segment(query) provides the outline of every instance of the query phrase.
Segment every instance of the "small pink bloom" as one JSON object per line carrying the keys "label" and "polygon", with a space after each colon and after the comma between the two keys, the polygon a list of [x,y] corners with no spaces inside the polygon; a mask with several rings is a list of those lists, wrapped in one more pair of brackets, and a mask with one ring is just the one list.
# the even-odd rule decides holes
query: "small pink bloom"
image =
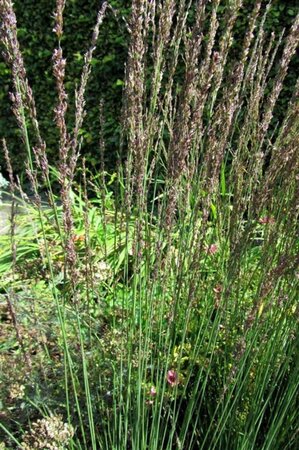
{"label": "small pink bloom", "polygon": [[275,223],[275,219],[272,217],[264,216],[266,217],[262,217],[259,219],[259,223],[262,224],[273,224]]}
{"label": "small pink bloom", "polygon": [[149,393],[151,397],[152,395],[152,397],[156,396],[156,392],[157,394],[156,389],[154,386],[152,386]]}
{"label": "small pink bloom", "polygon": [[167,381],[170,385],[172,387],[178,384],[178,376],[177,372],[173,370],[169,370],[167,373],[167,378],[166,376]]}
{"label": "small pink bloom", "polygon": [[209,255],[213,255],[218,251],[218,247],[217,244],[211,244],[208,248],[207,246],[206,253]]}

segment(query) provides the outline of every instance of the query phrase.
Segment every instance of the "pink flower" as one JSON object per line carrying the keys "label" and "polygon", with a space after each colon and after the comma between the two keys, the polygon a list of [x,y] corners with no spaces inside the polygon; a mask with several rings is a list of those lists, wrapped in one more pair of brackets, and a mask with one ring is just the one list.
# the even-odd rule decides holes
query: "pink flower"
{"label": "pink flower", "polygon": [[149,395],[153,397],[156,396],[156,392],[157,394],[156,389],[153,385],[150,390]]}
{"label": "pink flower", "polygon": [[169,370],[167,373],[167,378],[166,376],[167,382],[171,385],[169,386],[173,387],[178,384],[179,379],[178,374],[177,372],[173,370]]}
{"label": "pink flower", "polygon": [[262,224],[273,224],[275,223],[275,219],[272,217],[264,216],[266,217],[262,217],[259,219],[259,223]]}
{"label": "pink flower", "polygon": [[206,248],[206,253],[209,255],[214,255],[218,250],[218,248],[217,244],[211,244],[210,246]]}

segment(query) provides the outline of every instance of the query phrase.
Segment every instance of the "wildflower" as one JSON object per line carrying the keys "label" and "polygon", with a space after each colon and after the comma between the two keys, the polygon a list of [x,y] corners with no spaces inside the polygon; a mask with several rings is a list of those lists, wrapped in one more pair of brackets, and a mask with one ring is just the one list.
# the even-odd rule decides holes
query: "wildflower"
{"label": "wildflower", "polygon": [[150,390],[149,395],[153,397],[156,396],[156,392],[157,394],[156,389],[154,386],[153,387],[152,385]]}
{"label": "wildflower", "polygon": [[157,392],[155,386],[151,386],[150,390],[151,391],[147,392],[147,395],[151,397],[151,398],[145,401],[146,405],[153,405],[154,403],[154,397],[156,396]]}
{"label": "wildflower", "polygon": [[94,262],[93,269],[94,276],[97,280],[98,281],[104,281],[108,279],[108,278],[112,276],[112,271],[110,266],[104,261],[99,261],[95,263]]}
{"label": "wildflower", "polygon": [[12,400],[18,399],[22,399],[24,397],[25,393],[25,387],[26,386],[15,383],[10,386],[9,397]]}
{"label": "wildflower", "polygon": [[169,370],[167,373],[167,377],[166,377],[168,384],[172,387],[173,387],[178,384],[179,379],[178,374],[175,370]]}
{"label": "wildflower", "polygon": [[265,216],[266,217],[262,217],[259,219],[259,223],[262,224],[273,224],[275,223],[275,219],[273,217]]}
{"label": "wildflower", "polygon": [[62,416],[58,415],[59,416],[52,416],[38,420],[32,424],[30,431],[25,432],[23,436],[22,449],[26,450],[30,450],[34,448],[39,449],[60,450],[65,449],[74,434],[74,430],[72,426],[62,421]]}
{"label": "wildflower", "polygon": [[211,244],[210,246],[206,248],[206,253],[209,255],[214,255],[218,250],[218,248],[217,244]]}

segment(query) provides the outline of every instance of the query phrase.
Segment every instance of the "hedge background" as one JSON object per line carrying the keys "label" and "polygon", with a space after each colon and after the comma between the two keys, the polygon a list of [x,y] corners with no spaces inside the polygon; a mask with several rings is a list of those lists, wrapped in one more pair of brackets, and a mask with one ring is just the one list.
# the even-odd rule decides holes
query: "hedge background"
{"label": "hedge background", "polygon": [[[112,169],[115,163],[119,139],[119,121],[122,103],[121,99],[124,74],[124,66],[127,55],[128,35],[123,17],[129,18],[131,0],[110,0],[110,4],[119,11],[115,17],[110,11],[102,26],[98,44],[94,55],[92,74],[87,93],[87,115],[82,132],[84,138],[82,150],[90,165],[97,167],[99,160],[98,141],[99,119],[99,99],[103,97],[105,105],[105,136],[107,149],[105,158],[108,168]],[[46,140],[51,163],[57,158],[57,133],[53,119],[53,110],[56,100],[55,84],[52,74],[52,54],[56,44],[56,38],[53,32],[53,14],[56,0],[15,0],[14,4],[18,21],[19,38],[27,69],[28,77],[35,96],[40,124],[43,136]],[[69,113],[71,119],[74,102],[73,89],[79,82],[84,53],[88,47],[100,0],[68,0],[65,12],[65,32],[63,40],[63,50],[67,60],[66,85],[69,95],[71,107]],[[24,150],[9,103],[8,94],[11,88],[10,79],[10,72],[1,56],[0,63],[0,136],[7,139],[15,171],[19,173],[23,171]],[[278,35],[284,27],[288,31],[299,8],[298,0],[274,0],[266,24],[267,30],[274,30]],[[299,54],[293,60],[285,86],[276,109],[276,119],[282,116],[292,92],[299,70]],[[235,46],[241,41],[247,22],[248,14],[252,7],[252,0],[245,0],[245,5],[236,23]],[[3,155],[0,151],[0,165],[5,174]]]}

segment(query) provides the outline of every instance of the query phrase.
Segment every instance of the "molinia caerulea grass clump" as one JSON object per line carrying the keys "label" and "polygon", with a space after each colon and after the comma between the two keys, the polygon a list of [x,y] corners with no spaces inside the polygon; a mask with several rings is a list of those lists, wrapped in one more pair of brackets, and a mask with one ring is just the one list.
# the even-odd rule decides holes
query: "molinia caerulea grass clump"
{"label": "molinia caerulea grass clump", "polygon": [[[49,166],[46,143],[38,124],[36,103],[27,75],[17,35],[17,21],[11,0],[0,0],[1,38],[5,60],[12,72],[11,104],[28,157],[24,167],[33,194],[29,200],[11,166],[7,142],[3,141],[12,196],[22,195],[31,220],[16,226],[17,217],[12,213],[10,237],[4,238],[0,266],[11,333],[22,359],[3,351],[3,361],[10,361],[3,373],[3,443],[10,447],[59,448],[84,449],[264,449],[292,449],[298,446],[298,338],[298,224],[299,200],[298,108],[299,82],[295,85],[283,118],[277,117],[275,109],[299,41],[299,15],[285,34],[267,33],[267,19],[271,5],[257,0],[252,3],[244,35],[235,42],[236,22],[244,1],[198,0],[133,0],[128,25],[129,38],[122,104],[122,136],[118,163],[113,175],[105,170],[105,106],[98,91],[100,125],[99,136],[99,174],[92,174],[81,154],[81,132],[86,114],[86,91],[102,22],[119,13],[105,0],[100,6],[75,97],[75,118],[68,118],[69,101],[65,80],[66,61],[63,48],[65,0],[57,0],[53,26],[58,42],[52,60],[57,96],[53,117],[59,133],[57,168]],[[32,280],[42,287],[36,298]],[[18,367],[18,380],[12,379],[12,367]],[[29,296],[35,299],[29,313]],[[48,207],[42,204],[46,192]],[[42,436],[36,432],[42,424]]]}

